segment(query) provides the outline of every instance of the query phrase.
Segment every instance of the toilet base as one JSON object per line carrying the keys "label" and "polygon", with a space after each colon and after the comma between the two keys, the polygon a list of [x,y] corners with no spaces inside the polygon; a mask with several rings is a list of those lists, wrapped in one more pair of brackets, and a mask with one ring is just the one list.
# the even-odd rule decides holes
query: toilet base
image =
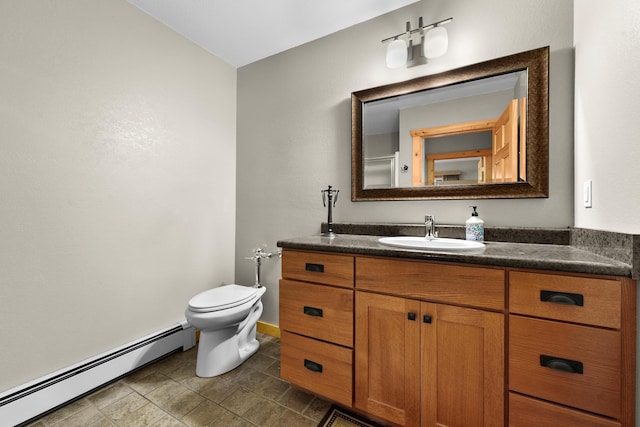
{"label": "toilet base", "polygon": [[247,318],[242,323],[211,331],[201,330],[197,353],[196,376],[206,378],[221,375],[234,369],[259,350],[260,343],[256,338],[256,324],[263,310],[263,305],[260,300],[252,309]]}

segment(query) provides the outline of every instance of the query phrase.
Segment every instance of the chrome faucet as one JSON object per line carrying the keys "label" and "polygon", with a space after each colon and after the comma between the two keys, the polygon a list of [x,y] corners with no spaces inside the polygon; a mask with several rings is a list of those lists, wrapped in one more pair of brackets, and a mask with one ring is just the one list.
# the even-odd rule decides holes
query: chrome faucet
{"label": "chrome faucet", "polygon": [[425,224],[426,232],[425,239],[430,240],[436,239],[437,237],[437,233],[435,230],[435,216],[431,215],[425,215]]}

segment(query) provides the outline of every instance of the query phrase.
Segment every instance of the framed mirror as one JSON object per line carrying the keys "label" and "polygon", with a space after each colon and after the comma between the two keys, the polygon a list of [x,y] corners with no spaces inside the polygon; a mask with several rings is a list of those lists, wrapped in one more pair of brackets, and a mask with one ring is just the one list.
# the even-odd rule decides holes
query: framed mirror
{"label": "framed mirror", "polygon": [[441,73],[352,93],[352,201],[379,200],[515,198],[548,198],[549,163],[548,154],[548,76],[549,48],[545,47]]}

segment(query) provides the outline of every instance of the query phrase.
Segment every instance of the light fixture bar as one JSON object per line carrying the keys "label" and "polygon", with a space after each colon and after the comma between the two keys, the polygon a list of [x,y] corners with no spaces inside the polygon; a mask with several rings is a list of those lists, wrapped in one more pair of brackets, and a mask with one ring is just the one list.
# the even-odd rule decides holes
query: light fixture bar
{"label": "light fixture bar", "polygon": [[440,21],[423,26],[420,24],[418,28],[411,30],[409,22],[407,22],[407,31],[398,34],[394,36],[389,37],[382,40],[382,43],[392,40],[397,39],[404,36],[412,36],[413,34],[437,27],[437,26],[446,24],[451,22],[453,19],[451,16],[450,18],[444,19]]}

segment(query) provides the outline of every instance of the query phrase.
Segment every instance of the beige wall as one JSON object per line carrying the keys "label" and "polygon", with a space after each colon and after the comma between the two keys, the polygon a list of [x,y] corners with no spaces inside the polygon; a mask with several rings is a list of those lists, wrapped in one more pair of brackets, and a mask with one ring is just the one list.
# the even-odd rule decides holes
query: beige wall
{"label": "beige wall", "polygon": [[95,1],[0,0],[0,357],[0,392],[182,321],[188,298],[207,287],[234,280],[236,70],[169,30],[123,0]]}
{"label": "beige wall", "polygon": [[[463,224],[470,214],[469,204],[476,204],[487,225],[516,226],[551,226],[564,227],[573,225],[573,57],[572,42],[573,6],[570,0],[489,0],[478,2],[463,0],[423,1],[261,61],[238,69],[238,124],[236,278],[240,283],[252,283],[252,266],[242,259],[254,245],[266,244],[273,249],[278,239],[319,233],[320,223],[326,219],[326,211],[322,205],[320,190],[330,184],[341,191],[334,215],[335,222],[420,222],[425,213],[434,214],[439,223]],[[550,195],[548,199],[516,200],[373,202],[350,202],[350,143],[351,135],[350,92],[450,69],[547,45],[551,48],[550,110]],[[451,16],[455,19],[447,27],[450,37],[450,52],[426,65],[407,69],[389,70],[385,64],[385,46],[379,41],[403,30],[408,19],[415,26],[420,15],[428,23]],[[265,295],[265,321],[278,323],[278,281],[281,264],[270,260],[263,278],[269,289]]]}
{"label": "beige wall", "polygon": [[[637,75],[640,68],[640,3],[636,0],[621,0],[613,2],[603,2],[592,0],[575,1],[575,56],[576,60],[575,97],[575,226],[625,233],[640,234],[640,191],[638,187],[640,180],[640,80]],[[583,207],[583,182],[590,179],[593,184],[593,208]]]}
{"label": "beige wall", "polygon": [[[638,186],[640,179],[640,81],[637,74],[640,66],[640,4],[635,0],[624,0],[604,3],[592,0],[575,1],[574,22],[575,64],[575,224],[579,227],[634,234],[640,234],[640,200]],[[590,179],[593,184],[593,208],[583,207],[583,182]],[[636,426],[640,421],[640,373],[636,371]],[[636,336],[636,348],[640,348],[640,336]],[[636,366],[640,366],[640,354],[637,354]],[[640,318],[636,318],[637,328],[640,331]],[[640,307],[640,293],[636,304]]]}

